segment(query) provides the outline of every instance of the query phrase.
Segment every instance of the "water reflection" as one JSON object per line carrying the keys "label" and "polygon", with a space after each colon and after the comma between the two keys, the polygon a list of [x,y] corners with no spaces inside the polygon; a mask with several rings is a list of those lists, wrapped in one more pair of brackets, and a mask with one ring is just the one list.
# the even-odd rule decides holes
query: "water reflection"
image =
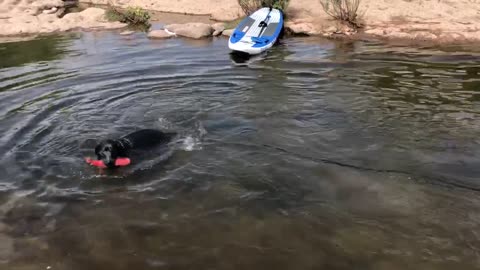
{"label": "water reflection", "polygon": [[59,36],[55,37],[42,38],[26,41],[4,43],[0,44],[0,65],[0,69],[4,68],[17,66],[35,62],[48,61],[59,59],[66,53],[66,48],[71,44],[70,40],[72,36]]}
{"label": "water reflection", "polygon": [[233,62],[237,64],[243,64],[248,62],[252,57],[250,54],[235,51],[230,53],[230,57]]}

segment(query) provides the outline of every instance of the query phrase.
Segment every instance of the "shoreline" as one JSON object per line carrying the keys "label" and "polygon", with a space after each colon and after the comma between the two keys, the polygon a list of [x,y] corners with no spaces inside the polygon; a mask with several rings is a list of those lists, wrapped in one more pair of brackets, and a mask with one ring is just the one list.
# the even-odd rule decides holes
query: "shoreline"
{"label": "shoreline", "polygon": [[[386,41],[399,41],[427,43],[439,45],[457,45],[470,44],[480,41],[480,1],[473,3],[468,0],[458,0],[450,2],[438,2],[438,0],[421,0],[415,3],[408,0],[363,0],[360,6],[359,13],[364,14],[359,21],[365,26],[358,31],[344,25],[329,17],[323,10],[318,0],[292,0],[286,11],[287,18],[285,25],[287,32],[293,35],[322,36],[329,38],[343,38],[349,40],[374,39]],[[1,39],[10,38],[22,38],[46,34],[81,30],[88,31],[118,29],[127,25],[116,22],[108,22],[104,17],[104,10],[98,7],[108,4],[107,0],[80,0],[79,5],[95,6],[78,13],[70,13],[59,17],[58,12],[64,2],[60,0],[31,0],[37,4],[32,7],[11,7],[7,13],[1,11],[7,8],[0,5],[0,35]],[[227,24],[241,17],[241,9],[236,0],[224,0],[220,5],[214,0],[206,0],[201,3],[191,0],[179,0],[173,4],[166,0],[137,0],[129,1],[115,0],[114,5],[119,7],[134,6],[142,7],[154,14],[161,13],[160,18],[153,17],[153,21],[161,21],[165,14],[171,14],[171,19],[164,23],[214,22],[219,21]],[[185,16],[182,20],[174,21],[177,15]]]}

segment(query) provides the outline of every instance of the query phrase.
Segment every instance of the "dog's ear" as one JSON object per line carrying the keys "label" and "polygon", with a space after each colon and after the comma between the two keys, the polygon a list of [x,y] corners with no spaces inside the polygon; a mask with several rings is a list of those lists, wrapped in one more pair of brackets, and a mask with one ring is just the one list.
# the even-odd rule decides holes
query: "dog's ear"
{"label": "dog's ear", "polygon": [[100,143],[95,147],[95,153],[97,154],[101,151],[102,147],[102,145],[104,144]]}
{"label": "dog's ear", "polygon": [[116,149],[120,151],[121,150],[124,148],[123,144],[117,140],[116,139],[113,143],[112,141],[112,146],[116,148]]}
{"label": "dog's ear", "polygon": [[116,141],[112,144],[116,150],[116,154],[121,157],[127,157],[129,152],[125,145],[120,141]]}

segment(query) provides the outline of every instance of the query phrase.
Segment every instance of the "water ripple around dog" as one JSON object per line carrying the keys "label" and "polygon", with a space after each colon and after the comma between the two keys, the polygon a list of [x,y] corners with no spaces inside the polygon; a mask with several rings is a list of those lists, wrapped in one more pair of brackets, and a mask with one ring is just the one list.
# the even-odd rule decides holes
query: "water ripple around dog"
{"label": "water ripple around dog", "polygon": [[[131,37],[106,32],[71,34],[0,46],[0,162],[0,197],[6,222],[20,235],[18,246],[26,245],[25,236],[47,242],[17,251],[27,259],[52,258],[60,262],[57,268],[101,269],[110,261],[119,269],[132,268],[145,269],[144,261],[159,261],[150,254],[163,254],[173,268],[219,268],[207,262],[225,259],[228,266],[242,255],[247,267],[288,268],[290,260],[298,268],[326,267],[346,270],[361,264],[365,268],[405,268],[404,260],[418,268],[447,269],[472,269],[478,244],[468,232],[478,231],[479,119],[479,55],[475,51],[460,53],[447,49],[403,47],[367,42],[337,42],[313,38],[290,38],[264,55],[240,61],[229,54],[224,37],[201,41],[179,39],[150,40],[138,33]],[[131,166],[111,171],[88,167],[82,159],[91,155],[98,140],[118,137],[141,128],[155,128],[177,131],[178,135],[168,148],[153,150]],[[131,250],[138,250],[138,265],[129,261]],[[114,249],[102,244],[125,240]],[[423,254],[418,261],[407,254]],[[146,234],[153,242],[144,242]],[[68,256],[58,251],[68,250]],[[352,261],[352,265],[338,264]]]}

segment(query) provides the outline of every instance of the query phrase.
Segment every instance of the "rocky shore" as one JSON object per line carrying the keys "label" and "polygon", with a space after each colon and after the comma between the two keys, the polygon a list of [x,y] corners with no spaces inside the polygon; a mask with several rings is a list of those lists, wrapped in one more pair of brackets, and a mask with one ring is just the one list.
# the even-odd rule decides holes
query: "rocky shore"
{"label": "rocky shore", "polygon": [[[359,11],[362,28],[352,29],[332,19],[323,10],[319,0],[291,0],[286,13],[288,19],[285,24],[288,33],[307,35],[317,35],[329,37],[348,37],[354,39],[358,36],[370,36],[391,39],[400,39],[430,41],[441,43],[452,43],[475,42],[480,40],[480,1],[458,0],[362,0]],[[77,29],[113,29],[125,27],[125,24],[107,21],[104,16],[105,10],[98,8],[89,8],[77,13],[69,13],[65,15],[65,11],[72,2],[59,0],[0,0],[0,36],[10,36],[29,35],[76,30]],[[211,20],[222,22],[232,21],[242,17],[242,11],[236,0],[206,0],[202,1],[184,0],[173,1],[161,0],[117,0],[113,1],[103,0],[80,0],[81,3],[100,5],[109,3],[119,7],[136,6],[155,11],[197,15],[209,15]],[[223,23],[212,24],[198,23],[193,16],[192,21],[186,24],[175,24],[167,26],[164,30],[153,30],[148,35],[152,38],[168,38],[178,36],[193,38],[200,38],[222,34],[229,35],[230,30],[225,28]]]}
{"label": "rocky shore", "polygon": [[104,18],[105,10],[98,8],[88,8],[80,12],[65,14],[67,8],[75,3],[59,0],[24,0],[18,1],[4,0],[0,0],[0,36],[21,36],[69,31],[80,29],[84,30],[95,29],[113,29],[125,27],[127,25],[117,22],[109,22]]}
{"label": "rocky shore", "polygon": [[[480,1],[462,0],[361,0],[359,9],[360,21],[364,27],[358,31],[364,35],[380,37],[390,39],[400,39],[426,41],[431,41],[439,43],[452,43],[475,42],[480,40]],[[357,32],[335,22],[324,12],[318,0],[295,0],[290,3],[287,12],[290,16],[286,25],[293,33],[302,33],[310,35],[323,35],[328,36],[339,35],[353,36]]]}

